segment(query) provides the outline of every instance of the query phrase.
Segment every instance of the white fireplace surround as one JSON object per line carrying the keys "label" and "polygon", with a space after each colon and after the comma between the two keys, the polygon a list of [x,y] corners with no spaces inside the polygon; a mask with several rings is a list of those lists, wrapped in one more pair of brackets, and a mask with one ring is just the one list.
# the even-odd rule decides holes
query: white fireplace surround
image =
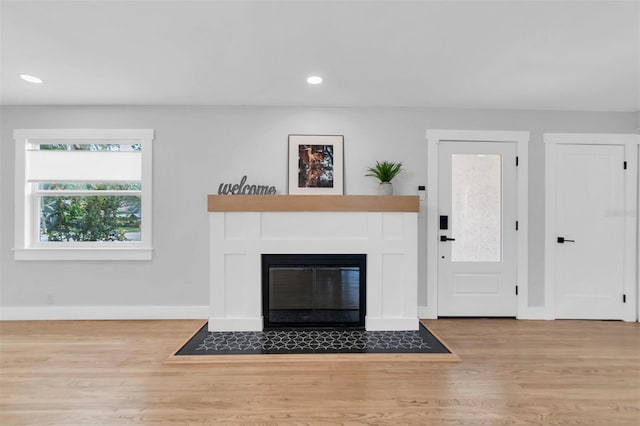
{"label": "white fireplace surround", "polygon": [[[261,206],[257,208],[246,196],[209,196],[210,256],[210,304],[209,331],[261,331],[263,327],[261,285],[261,254],[366,254],[367,258],[365,329],[370,330],[418,330],[417,310],[417,197],[403,197],[416,205],[415,211],[388,211],[389,202],[401,197],[359,197],[358,201],[367,201],[362,209],[343,198],[335,198],[348,203],[346,211],[342,211],[345,203],[336,203],[336,211],[304,211],[307,198],[312,205],[311,196],[278,196],[269,203],[276,201],[277,207]],[[234,204],[233,211],[218,211],[226,209],[230,197],[243,199],[239,206]],[[303,207],[298,206],[289,211],[279,205],[279,200],[288,205],[290,200],[296,203],[301,202]],[[380,211],[369,211],[375,209],[374,199],[382,199],[387,206]],[[219,205],[215,201],[225,201]]]}

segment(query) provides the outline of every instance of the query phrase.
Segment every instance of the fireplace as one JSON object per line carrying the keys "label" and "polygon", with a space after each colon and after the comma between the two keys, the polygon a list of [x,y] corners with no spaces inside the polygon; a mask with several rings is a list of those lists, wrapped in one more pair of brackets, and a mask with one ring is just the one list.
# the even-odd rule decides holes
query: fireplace
{"label": "fireplace", "polygon": [[364,328],[366,309],[366,254],[262,254],[262,297],[264,328],[329,327],[339,327]]}
{"label": "fireplace", "polygon": [[[208,319],[208,330],[212,332],[224,331],[263,331],[265,324],[264,315],[269,314],[269,307],[264,307],[263,294],[269,295],[263,288],[262,254],[313,253],[335,254],[354,253],[366,255],[366,274],[361,267],[359,279],[366,280],[366,297],[363,283],[358,295],[360,319],[364,314],[364,328],[368,331],[419,330],[417,277],[418,267],[417,246],[419,200],[417,196],[327,195],[245,195],[241,196],[209,195],[208,200],[209,222],[209,251],[210,313]],[[313,327],[310,321],[303,326]],[[277,326],[287,326],[279,322]]]}

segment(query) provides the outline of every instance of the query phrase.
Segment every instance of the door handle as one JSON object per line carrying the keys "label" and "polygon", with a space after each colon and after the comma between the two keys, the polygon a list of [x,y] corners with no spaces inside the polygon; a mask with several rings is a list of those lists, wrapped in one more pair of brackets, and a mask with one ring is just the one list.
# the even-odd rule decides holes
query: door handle
{"label": "door handle", "polygon": [[448,238],[447,236],[443,235],[440,236],[440,241],[442,242],[451,241],[455,241],[455,238]]}
{"label": "door handle", "polygon": [[567,242],[575,242],[575,240],[567,239],[563,237],[557,237],[557,243],[561,243],[560,244]]}

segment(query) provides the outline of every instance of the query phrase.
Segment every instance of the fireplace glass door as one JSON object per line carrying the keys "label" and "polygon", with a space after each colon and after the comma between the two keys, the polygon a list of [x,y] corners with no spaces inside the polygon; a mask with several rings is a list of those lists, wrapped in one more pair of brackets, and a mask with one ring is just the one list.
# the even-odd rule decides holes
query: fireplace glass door
{"label": "fireplace glass door", "polygon": [[365,255],[297,255],[263,255],[263,314],[266,328],[281,327],[364,327],[364,309]]}

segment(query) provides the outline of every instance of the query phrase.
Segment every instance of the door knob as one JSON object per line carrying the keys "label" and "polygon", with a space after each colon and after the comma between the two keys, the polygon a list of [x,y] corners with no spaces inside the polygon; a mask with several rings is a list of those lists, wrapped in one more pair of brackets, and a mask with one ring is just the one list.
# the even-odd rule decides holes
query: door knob
{"label": "door knob", "polygon": [[448,238],[447,236],[443,235],[440,236],[440,241],[442,242],[451,241],[455,241],[455,238]]}
{"label": "door knob", "polygon": [[575,240],[567,239],[563,237],[557,237],[557,243],[562,243],[560,244],[567,242],[575,242]]}

